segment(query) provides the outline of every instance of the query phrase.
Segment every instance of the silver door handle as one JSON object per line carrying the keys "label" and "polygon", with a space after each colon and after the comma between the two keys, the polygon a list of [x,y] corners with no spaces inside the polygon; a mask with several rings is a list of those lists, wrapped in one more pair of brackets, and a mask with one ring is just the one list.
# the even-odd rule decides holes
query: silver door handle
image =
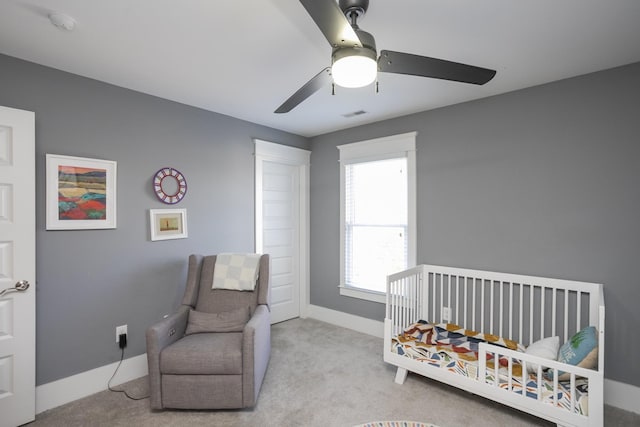
{"label": "silver door handle", "polygon": [[17,292],[26,291],[29,287],[30,286],[29,282],[25,280],[22,280],[17,282],[14,286],[14,287],[7,288],[1,291],[0,292],[0,297],[4,296],[6,293],[13,292]]}

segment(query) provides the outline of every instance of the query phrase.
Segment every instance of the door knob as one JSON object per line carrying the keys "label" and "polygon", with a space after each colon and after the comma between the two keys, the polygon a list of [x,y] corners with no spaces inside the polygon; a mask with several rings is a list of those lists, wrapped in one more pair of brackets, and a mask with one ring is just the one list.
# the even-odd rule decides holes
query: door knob
{"label": "door knob", "polygon": [[13,292],[17,292],[26,291],[29,287],[30,285],[28,281],[24,280],[20,280],[13,286],[15,287],[10,287],[0,291],[0,297],[4,296],[6,293]]}

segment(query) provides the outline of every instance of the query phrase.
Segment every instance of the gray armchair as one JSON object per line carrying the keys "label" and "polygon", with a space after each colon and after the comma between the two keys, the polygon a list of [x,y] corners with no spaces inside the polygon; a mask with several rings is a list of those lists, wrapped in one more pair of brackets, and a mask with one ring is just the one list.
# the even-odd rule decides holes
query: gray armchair
{"label": "gray armchair", "polygon": [[[269,255],[261,255],[259,262],[259,274],[254,291],[241,291],[212,288],[216,256],[190,255],[186,288],[182,303],[177,312],[148,329],[146,333],[151,409],[171,408],[184,409],[220,409],[253,407],[256,403],[269,360],[271,351],[269,296],[270,289]],[[221,316],[223,332],[206,332],[186,334],[188,326],[193,331],[196,316]],[[238,322],[228,318],[228,313],[246,310],[247,322],[239,327],[229,324]]]}

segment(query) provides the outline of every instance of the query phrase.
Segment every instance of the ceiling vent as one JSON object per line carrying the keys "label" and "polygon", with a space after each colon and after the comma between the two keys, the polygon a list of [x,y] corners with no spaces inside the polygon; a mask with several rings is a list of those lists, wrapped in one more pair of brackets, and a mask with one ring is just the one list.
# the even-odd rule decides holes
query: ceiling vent
{"label": "ceiling vent", "polygon": [[368,113],[367,112],[363,110],[357,110],[359,111],[350,112],[352,113],[343,114],[343,117],[348,118],[350,118],[364,114]]}

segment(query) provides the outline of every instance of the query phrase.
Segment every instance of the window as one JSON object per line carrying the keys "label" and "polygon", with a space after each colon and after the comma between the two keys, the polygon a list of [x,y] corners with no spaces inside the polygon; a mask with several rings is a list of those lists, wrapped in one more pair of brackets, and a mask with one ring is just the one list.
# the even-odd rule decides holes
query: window
{"label": "window", "polygon": [[338,146],[340,151],[341,177],[341,259],[340,294],[380,302],[385,302],[386,276],[415,265],[416,230],[415,223],[415,132],[389,137]]}

